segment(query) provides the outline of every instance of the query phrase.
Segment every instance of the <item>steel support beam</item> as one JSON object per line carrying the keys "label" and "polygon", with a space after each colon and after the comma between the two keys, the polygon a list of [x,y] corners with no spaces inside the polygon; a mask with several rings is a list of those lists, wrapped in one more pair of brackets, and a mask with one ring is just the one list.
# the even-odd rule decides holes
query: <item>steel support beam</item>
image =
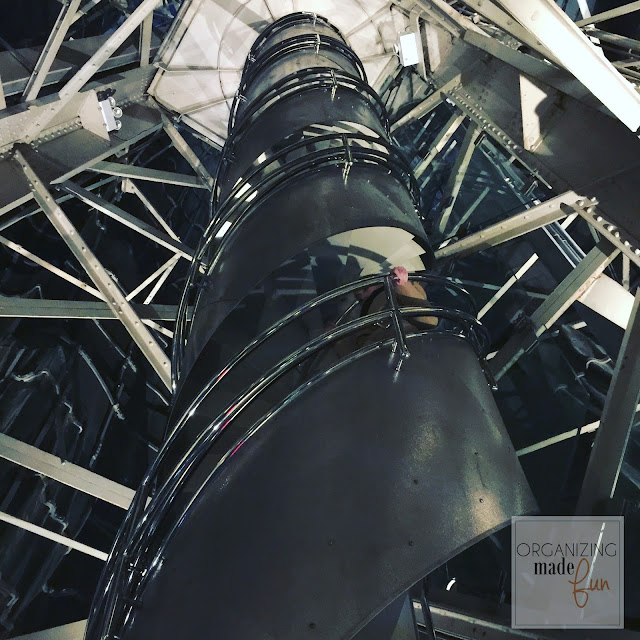
{"label": "steel support beam", "polygon": [[179,260],[179,256],[175,256],[169,260],[164,270],[160,275],[153,287],[145,299],[142,305],[146,305],[150,304],[157,293],[171,273]]}
{"label": "steel support beam", "polygon": [[640,11],[640,1],[636,1],[619,7],[576,21],[576,25],[580,27],[604,21],[625,15],[633,12]]}
{"label": "steel support beam", "polygon": [[209,189],[207,185],[202,183],[198,177],[158,170],[140,167],[111,162],[101,161],[89,167],[90,170],[106,174],[129,178],[196,188]]}
{"label": "steel support beam", "polygon": [[614,245],[618,247],[622,253],[630,259],[630,261],[640,267],[640,247],[637,246],[638,243],[629,236],[625,231],[620,229],[610,221],[606,219],[598,209],[592,206],[585,208],[581,208],[573,206],[574,210],[581,215],[590,226],[592,232],[597,231],[596,237],[600,236],[605,238]]}
{"label": "steel support beam", "polygon": [[[117,320],[107,303],[99,301],[77,301],[16,298],[0,296],[0,318],[34,318],[67,319]],[[151,320],[175,322],[178,307],[174,305],[146,305],[134,304],[133,308],[143,321]]]}
{"label": "steel support beam", "polygon": [[464,138],[461,144],[442,197],[442,205],[438,227],[440,233],[444,234],[445,230],[454,207],[473,154],[482,131],[475,123],[470,123]]}
{"label": "steel support beam", "polygon": [[4,110],[6,107],[6,103],[5,94],[3,86],[1,76],[0,78],[0,111]]}
{"label": "steel support beam", "polygon": [[576,437],[576,436],[594,432],[600,427],[600,421],[595,421],[577,429],[572,429],[529,446],[525,447],[516,451],[518,458],[540,450],[566,440]]}
{"label": "steel support beam", "polygon": [[601,513],[606,509],[607,503],[614,495],[628,440],[635,418],[640,397],[640,306],[640,289],[636,294],[633,310],[622,343],[600,421],[600,425],[588,463],[576,509],[577,515],[587,515]]}
{"label": "steel support beam", "polygon": [[40,90],[46,79],[48,73],[65,38],[67,32],[72,23],[75,15],[80,4],[80,0],[65,0],[62,8],[54,26],[36,64],[35,68],[22,95],[22,101],[30,101],[36,99]]}
{"label": "steel support beam", "polygon": [[53,102],[34,119],[24,133],[23,140],[29,143],[39,136],[41,132],[92,77],[103,64],[141,23],[157,4],[158,0],[143,0],[138,6],[108,39],[104,44],[76,73],[64,86],[58,94],[58,100]]}
{"label": "steel support beam", "polygon": [[106,561],[108,557],[108,553],[101,551],[62,535],[50,531],[46,529],[10,515],[4,512],[0,512],[0,521],[2,521],[63,545],[71,549],[79,551],[85,554],[101,560]]}
{"label": "steel support beam", "polygon": [[214,180],[182,135],[170,120],[163,114],[162,116],[164,129],[171,140],[174,146],[178,151],[187,161],[194,170],[200,179],[202,183],[206,185],[210,191],[213,187]]}
{"label": "steel support beam", "polygon": [[180,241],[180,239],[171,228],[145,195],[131,179],[125,178],[122,182],[122,190],[127,193],[135,194],[151,214],[156,220],[174,240]]}
{"label": "steel support beam", "polygon": [[0,434],[0,457],[87,494],[95,497],[126,510],[132,501],[135,491],[76,465],[62,460],[58,457],[4,434]]}
{"label": "steel support beam", "polygon": [[150,64],[151,41],[153,32],[152,28],[153,22],[153,13],[149,13],[145,19],[144,19],[140,28],[139,46],[140,58],[140,66],[146,66]]}
{"label": "steel support beam", "polygon": [[4,245],[33,262],[53,273],[59,277],[69,282],[82,290],[87,292],[101,300],[105,299],[98,290],[47,261],[34,254],[20,245],[0,235],[0,244]]}
{"label": "steel support beam", "polygon": [[73,19],[72,23],[76,21],[85,15],[98,4],[102,1],[100,0],[88,0],[78,11]]}
{"label": "steel support beam", "polygon": [[491,190],[490,187],[485,187],[456,223],[449,233],[451,236],[455,236],[461,227],[464,225]]}
{"label": "steel support beam", "polygon": [[548,59],[555,61],[553,55],[543,46],[541,42],[526,29],[519,24],[515,19],[490,0],[463,0],[464,4],[475,10],[479,14],[519,41],[527,45]]}
{"label": "steel support beam", "polygon": [[175,264],[176,258],[178,256],[173,256],[157,269],[126,296],[126,300],[130,301],[133,299],[148,286],[154,282],[159,278],[171,267]]}
{"label": "steel support beam", "polygon": [[640,96],[631,84],[621,76],[615,68],[598,50],[593,44],[555,3],[545,0],[530,0],[526,2],[519,0],[500,0],[502,5],[526,28],[581,82],[634,133],[640,130]]}
{"label": "steel support beam", "polygon": [[608,43],[616,45],[625,50],[624,54],[631,50],[637,54],[640,53],[640,42],[639,40],[602,30],[594,28],[589,28],[585,33],[589,36],[595,37]]}
{"label": "steel support beam", "polygon": [[428,153],[424,159],[418,164],[414,170],[415,178],[419,179],[424,172],[435,158],[444,148],[451,138],[459,128],[465,118],[464,114],[458,113],[453,115],[440,131],[434,140]]}
{"label": "steel support beam", "polygon": [[15,158],[30,183],[35,198],[53,225],[95,284],[116,317],[120,318],[126,328],[167,388],[171,390],[170,362],[166,355],[125,298],[118,286],[107,273],[94,254],[86,245],[69,219],[56,203],[44,184],[29,165],[20,151],[15,151]]}
{"label": "steel support beam", "polygon": [[491,360],[490,367],[495,379],[500,379],[523,354],[535,345],[537,338],[553,325],[558,318],[577,300],[587,292],[604,270],[619,253],[619,249],[603,239],[585,257],[532,314],[527,327],[516,332],[496,354]]}
{"label": "steel support beam", "polygon": [[446,97],[443,93],[458,86],[462,77],[458,75],[440,88],[431,93],[425,100],[411,109],[403,116],[393,123],[391,127],[392,132],[414,120],[419,119],[427,115],[443,102]]}
{"label": "steel support beam", "polygon": [[80,621],[60,626],[12,638],[11,640],[83,640],[86,628],[86,620]]}
{"label": "steel support beam", "polygon": [[182,243],[165,234],[158,231],[151,226],[125,211],[78,185],[67,181],[60,186],[67,192],[74,195],[91,207],[102,212],[108,216],[184,258],[192,260],[194,255],[194,251]]}
{"label": "steel support beam", "polygon": [[573,214],[575,216],[572,209],[563,209],[563,205],[571,205],[580,201],[584,204],[586,200],[574,192],[570,191],[527,209],[522,212],[439,249],[435,253],[436,259],[460,257],[498,245],[513,239]]}

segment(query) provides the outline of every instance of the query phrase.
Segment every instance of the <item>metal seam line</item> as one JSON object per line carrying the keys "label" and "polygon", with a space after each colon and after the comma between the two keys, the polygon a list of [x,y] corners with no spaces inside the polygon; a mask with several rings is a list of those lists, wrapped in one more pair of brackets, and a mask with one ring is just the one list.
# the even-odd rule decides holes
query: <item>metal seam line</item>
{"label": "metal seam line", "polygon": [[101,551],[62,535],[55,533],[44,528],[33,524],[0,511],[0,520],[18,527],[25,530],[63,545],[71,549],[79,551],[85,554],[101,560],[106,561],[108,557],[108,553]]}
{"label": "metal seam line", "polygon": [[91,278],[98,289],[105,297],[106,301],[116,317],[120,318],[134,340],[168,389],[171,389],[170,363],[167,357],[152,335],[142,322],[122,293],[92,252],[85,244],[68,218],[55,202],[43,183],[29,165],[20,151],[16,150],[14,156],[31,185],[35,199],[42,208],[53,225]]}
{"label": "metal seam line", "polygon": [[4,434],[0,434],[0,457],[73,488],[126,510],[132,501],[135,491],[74,464],[62,460],[58,457],[21,441]]}

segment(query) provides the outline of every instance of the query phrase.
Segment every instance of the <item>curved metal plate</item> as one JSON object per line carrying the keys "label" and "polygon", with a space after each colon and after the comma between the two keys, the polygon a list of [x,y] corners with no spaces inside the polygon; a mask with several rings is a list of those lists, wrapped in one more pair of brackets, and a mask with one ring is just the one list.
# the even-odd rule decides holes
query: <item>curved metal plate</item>
{"label": "curved metal plate", "polygon": [[378,350],[337,371],[304,392],[238,446],[217,475],[207,483],[192,510],[165,551],[160,569],[151,577],[130,625],[120,638],[218,638],[291,640],[351,638],[365,623],[427,573],[478,540],[508,523],[511,516],[533,512],[536,506],[473,350],[464,340],[449,336],[425,334],[408,338],[411,354],[397,375],[387,348]]}

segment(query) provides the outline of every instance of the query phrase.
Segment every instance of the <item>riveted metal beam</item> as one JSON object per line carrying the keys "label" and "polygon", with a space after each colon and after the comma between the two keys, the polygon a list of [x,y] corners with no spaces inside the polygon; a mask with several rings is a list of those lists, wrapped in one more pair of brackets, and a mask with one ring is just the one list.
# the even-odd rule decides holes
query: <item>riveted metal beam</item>
{"label": "riveted metal beam", "polygon": [[570,209],[565,205],[576,205],[576,215],[578,207],[576,203],[581,202],[583,206],[591,206],[591,201],[578,195],[571,190],[561,195],[534,206],[504,220],[439,249],[435,253],[436,259],[460,257],[498,245],[554,222],[574,213],[574,209]]}
{"label": "riveted metal beam", "polygon": [[81,237],[67,216],[55,202],[45,185],[29,165],[21,152],[17,150],[14,157],[24,173],[32,188],[34,197],[62,238],[93,281],[116,317],[120,318],[126,328],[167,388],[171,389],[170,361],[149,331],[144,325],[116,284]]}
{"label": "riveted metal beam", "polygon": [[5,434],[0,434],[0,457],[87,494],[95,497],[126,510],[132,501],[135,491],[81,467],[63,460],[56,456],[13,438]]}

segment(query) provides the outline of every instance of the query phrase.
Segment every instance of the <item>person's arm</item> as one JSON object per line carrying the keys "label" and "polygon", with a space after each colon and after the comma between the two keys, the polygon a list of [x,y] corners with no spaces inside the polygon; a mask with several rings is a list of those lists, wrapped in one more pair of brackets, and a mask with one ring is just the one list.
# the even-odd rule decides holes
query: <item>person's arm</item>
{"label": "person's arm", "polygon": [[[407,270],[403,267],[394,267],[391,272],[394,282],[396,291],[403,296],[429,302],[425,289],[418,283],[409,282]],[[418,321],[428,325],[435,326],[438,324],[438,318],[434,316],[420,316],[416,318]]]}

